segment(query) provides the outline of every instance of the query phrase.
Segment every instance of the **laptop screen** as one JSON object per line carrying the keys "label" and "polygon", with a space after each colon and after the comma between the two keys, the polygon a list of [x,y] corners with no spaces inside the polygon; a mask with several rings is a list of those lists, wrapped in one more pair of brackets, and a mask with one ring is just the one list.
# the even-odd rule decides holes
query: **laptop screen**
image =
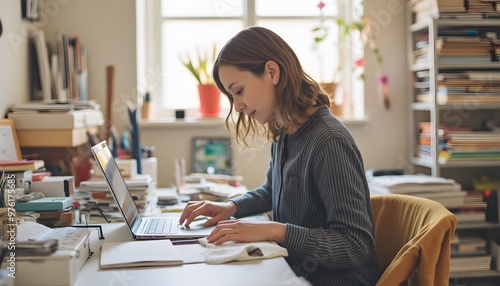
{"label": "laptop screen", "polygon": [[128,189],[126,184],[112,155],[111,151],[107,145],[106,140],[97,144],[91,148],[91,151],[101,169],[106,180],[109,188],[114,198],[128,225],[132,228],[132,225],[139,212]]}

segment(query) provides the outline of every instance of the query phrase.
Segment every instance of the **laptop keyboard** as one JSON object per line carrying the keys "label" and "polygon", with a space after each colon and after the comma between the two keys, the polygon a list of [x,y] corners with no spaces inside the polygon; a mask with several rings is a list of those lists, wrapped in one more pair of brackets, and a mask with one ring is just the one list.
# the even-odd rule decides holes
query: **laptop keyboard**
{"label": "laptop keyboard", "polygon": [[178,231],[178,224],[177,224],[171,219],[151,218],[153,219],[148,219],[147,224],[145,227],[145,233],[148,234],[176,234]]}

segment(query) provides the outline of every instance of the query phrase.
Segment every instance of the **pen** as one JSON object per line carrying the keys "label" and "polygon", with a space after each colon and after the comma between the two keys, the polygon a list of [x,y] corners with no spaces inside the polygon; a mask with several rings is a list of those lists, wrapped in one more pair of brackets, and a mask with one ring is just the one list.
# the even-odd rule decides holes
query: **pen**
{"label": "pen", "polygon": [[186,240],[179,240],[171,241],[173,245],[182,245],[195,244],[199,244],[199,243],[198,239],[188,239]]}

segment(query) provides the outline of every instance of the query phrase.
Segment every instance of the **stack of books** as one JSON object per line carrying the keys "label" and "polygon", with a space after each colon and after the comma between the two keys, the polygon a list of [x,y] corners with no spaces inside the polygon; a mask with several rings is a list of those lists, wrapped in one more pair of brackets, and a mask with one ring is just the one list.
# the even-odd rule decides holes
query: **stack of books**
{"label": "stack of books", "polygon": [[[80,203],[80,212],[90,214],[93,221],[99,221],[102,217],[102,213],[111,220],[121,221],[122,217],[119,212],[118,207],[111,193],[107,184],[102,177],[97,176],[93,176],[90,180],[82,181],[75,195],[75,199]],[[158,198],[156,192],[156,182],[153,181],[150,175],[143,174],[130,178],[124,178],[128,189],[132,196],[137,207],[141,213],[146,214],[154,213],[157,209]]]}
{"label": "stack of books", "polygon": [[[45,162],[42,160],[32,160],[10,161],[0,160],[0,177],[4,178],[5,182],[9,182],[8,188],[12,188],[15,192],[15,197],[18,198],[28,193],[30,185],[33,180],[33,172],[44,171]],[[8,198],[4,196],[3,191],[0,195],[0,206],[3,207],[7,205]]]}
{"label": "stack of books", "polygon": [[459,61],[465,61],[469,63],[488,62],[492,61],[490,52],[492,47],[491,40],[479,36],[479,31],[475,28],[451,29],[443,29],[439,30],[439,35],[436,41],[436,53],[438,57],[438,63],[445,63]]}
{"label": "stack of books", "polygon": [[[492,71],[488,72],[467,71],[469,72],[441,73],[437,74],[438,84],[438,92],[437,101],[439,105],[450,104],[462,104],[462,105],[474,103],[483,104],[500,103],[500,72]],[[417,89],[418,94],[416,98],[417,102],[430,102],[430,92],[428,87],[421,89]],[[429,75],[428,71],[420,71],[416,73],[417,82],[429,82]]]}
{"label": "stack of books", "polygon": [[68,102],[64,103],[50,102],[33,102],[33,103],[14,106],[8,114],[8,118],[13,120],[19,141],[20,147],[72,147],[79,146],[88,142],[88,136],[97,134],[99,126],[104,125],[104,117],[98,105],[86,104],[78,102]]}
{"label": "stack of books", "polygon": [[[439,64],[443,64],[459,62],[464,62],[470,64],[488,63],[496,58],[491,54],[494,49],[494,44],[491,39],[481,34],[477,28],[467,28],[443,28],[438,30],[438,34],[435,45],[435,55]],[[415,39],[414,48],[412,52],[413,60],[413,64],[429,64],[429,35],[425,34]],[[458,85],[462,85],[464,81],[458,81],[455,83],[449,83],[440,81],[439,84],[445,86],[454,84]]]}
{"label": "stack of books", "polygon": [[410,0],[411,9],[414,14],[414,21],[416,22],[424,20],[428,17],[438,18],[463,20],[472,19],[495,18],[499,17],[497,10],[496,1],[482,0],[469,0],[465,1],[457,0]]}
{"label": "stack of books", "polygon": [[428,17],[438,18],[443,17],[452,17],[458,15],[466,14],[467,11],[465,5],[464,1],[450,0],[410,0],[409,5],[411,5],[412,12],[414,13],[414,21],[417,22],[424,20]]}
{"label": "stack of books", "polygon": [[438,159],[439,163],[444,164],[449,161],[480,160],[496,161],[500,160],[500,132],[496,131],[448,131],[444,136],[446,143],[446,148],[440,151]]}
{"label": "stack of books", "polygon": [[491,255],[477,255],[479,256],[461,257],[451,257],[450,264],[450,272],[453,273],[461,272],[484,271],[489,271],[491,268]]}
{"label": "stack of books", "polygon": [[61,227],[70,226],[74,223],[75,219],[73,204],[73,199],[70,197],[44,197],[24,202],[16,202],[15,207],[16,213],[21,216],[31,213],[35,213],[37,218],[37,222],[48,227]]}
{"label": "stack of books", "polygon": [[487,243],[485,239],[473,234],[465,235],[455,233],[455,234],[451,242],[451,253],[452,257],[466,257],[482,255],[488,255],[487,247]]}
{"label": "stack of books", "polygon": [[483,192],[468,191],[464,199],[464,203],[459,207],[450,209],[456,216],[458,221],[462,223],[471,222],[483,222],[487,221],[486,216],[486,212],[488,205],[485,199]]}

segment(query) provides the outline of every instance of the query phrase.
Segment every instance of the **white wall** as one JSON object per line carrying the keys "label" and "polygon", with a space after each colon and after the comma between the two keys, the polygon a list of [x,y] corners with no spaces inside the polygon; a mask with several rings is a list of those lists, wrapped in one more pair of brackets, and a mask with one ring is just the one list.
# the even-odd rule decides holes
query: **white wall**
{"label": "white wall", "polygon": [[136,90],[137,82],[136,51],[135,0],[58,0],[46,1],[45,11],[49,17],[43,27],[47,41],[52,47],[56,48],[56,33],[63,33],[71,37],[78,35],[82,44],[87,47],[88,61],[88,78],[89,98],[94,99],[101,104],[102,111],[106,111],[106,66],[115,65],[113,112],[113,124],[122,131],[129,123],[126,105],[127,100],[135,101],[137,94]]}
{"label": "white wall", "polygon": [[23,102],[28,100],[30,92],[30,85],[28,84],[29,72],[28,58],[29,58],[28,40],[29,23],[21,19],[21,1],[0,1],[0,21],[2,22],[3,32],[0,38],[0,107],[1,117],[3,117],[9,107],[14,104]]}
{"label": "white wall", "polygon": [[365,1],[365,14],[371,16],[375,27],[379,27],[377,37],[377,41],[384,61],[383,70],[388,75],[391,100],[390,110],[385,110],[380,102],[377,91],[377,78],[369,75],[376,74],[376,66],[372,54],[367,52],[367,57],[371,57],[366,70],[367,79],[365,83],[366,111],[369,123],[365,125],[353,126],[349,128],[357,142],[365,161],[365,168],[382,168],[409,167],[408,158],[408,114],[407,109],[408,103],[407,86],[410,82],[410,75],[407,68],[408,62],[406,54],[406,1],[399,0],[377,1]]}
{"label": "white wall", "polygon": [[[116,66],[114,111],[114,122],[121,130],[128,125],[124,102],[128,99],[134,99],[136,95],[136,57],[135,0],[49,0],[44,2],[54,5],[46,9],[48,21],[44,25],[47,39],[52,45],[55,41],[55,31],[63,32],[69,35],[79,35],[83,44],[87,44],[89,59],[89,97],[101,103],[104,111],[106,94],[105,71],[106,65],[112,64]],[[385,110],[378,102],[376,78],[369,76],[375,72],[375,65],[368,62],[366,69],[366,112],[370,122],[347,126],[356,140],[364,158],[366,168],[391,168],[405,166],[408,152],[407,143],[406,87],[408,78],[407,74],[405,19],[404,6],[406,2],[401,0],[375,0],[365,2],[367,6],[365,10],[381,28],[377,38],[384,61],[384,70],[389,77],[389,84],[391,95],[391,110]],[[159,186],[166,186],[174,182],[174,157],[190,158],[191,137],[196,136],[222,136],[228,134],[222,125],[217,127],[185,128],[143,127],[141,131],[141,144],[156,146],[155,156],[159,158]],[[27,100],[28,86],[26,51],[17,52],[6,44],[6,31],[0,40],[0,97],[0,111],[4,112],[8,106],[16,102]],[[244,183],[250,187],[255,187],[263,181],[269,158],[269,147],[261,151],[235,152],[237,173],[245,177]],[[0,15],[5,29],[17,31],[20,15],[18,1],[2,1],[0,3]],[[3,51],[8,49],[7,56]]]}

